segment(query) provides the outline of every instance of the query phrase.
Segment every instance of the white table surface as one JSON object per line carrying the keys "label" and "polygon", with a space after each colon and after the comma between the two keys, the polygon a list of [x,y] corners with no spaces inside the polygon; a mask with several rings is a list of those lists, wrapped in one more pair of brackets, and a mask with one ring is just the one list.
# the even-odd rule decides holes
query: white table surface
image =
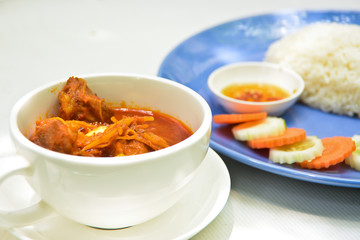
{"label": "white table surface", "polygon": [[[163,0],[143,1],[138,0],[128,1],[102,0],[74,1],[68,0],[56,1],[34,0],[0,0],[0,157],[14,152],[8,131],[8,121],[10,109],[19,98],[29,91],[50,81],[95,72],[129,72],[150,75],[156,75],[162,60],[179,43],[200,31],[218,24],[239,18],[286,9],[329,9],[360,10],[360,1],[356,0],[230,0],[185,0],[167,1]],[[360,190],[322,185],[295,180],[279,176],[256,169],[227,158],[222,157],[229,169],[232,181],[232,190],[226,206],[214,221],[192,239],[194,240],[243,239],[310,239],[360,239]],[[11,239],[5,231],[0,229],[0,239]]]}

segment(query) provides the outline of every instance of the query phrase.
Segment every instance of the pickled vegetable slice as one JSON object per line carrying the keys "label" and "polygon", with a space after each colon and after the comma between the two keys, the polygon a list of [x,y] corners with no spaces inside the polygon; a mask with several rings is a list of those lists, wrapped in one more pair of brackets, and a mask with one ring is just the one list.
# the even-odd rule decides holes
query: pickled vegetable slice
{"label": "pickled vegetable slice", "polygon": [[277,117],[268,117],[263,120],[253,121],[242,123],[237,125],[232,128],[232,132],[235,138],[240,141],[248,141],[259,138],[265,137],[276,136],[280,135],[284,133],[286,129],[286,124],[284,119]]}
{"label": "pickled vegetable slice", "polygon": [[269,159],[275,163],[286,164],[284,163],[291,164],[296,162],[299,163],[305,161],[310,161],[321,155],[323,151],[323,145],[321,140],[315,136],[307,136],[304,140],[293,144],[287,145],[282,146],[270,149]]}
{"label": "pickled vegetable slice", "polygon": [[262,138],[254,139],[248,142],[248,145],[252,148],[256,149],[265,148],[272,148],[291,144],[305,140],[306,136],[306,132],[304,129],[298,128],[287,128],[283,134],[276,136],[266,137]]}
{"label": "pickled vegetable slice", "polygon": [[356,169],[354,170],[360,171],[360,135],[354,135],[352,138],[353,141],[355,142],[356,148],[355,150],[349,157],[345,158],[345,163],[350,166],[350,167]]}
{"label": "pickled vegetable slice", "polygon": [[214,123],[219,124],[236,124],[238,123],[252,121],[264,119],[267,117],[267,112],[259,112],[255,113],[251,113],[235,114],[220,114],[214,115],[213,119]]}
{"label": "pickled vegetable slice", "polygon": [[356,145],[356,149],[350,156],[345,159],[345,163],[351,167],[358,171],[360,171],[360,135],[354,135],[352,138]]}
{"label": "pickled vegetable slice", "polygon": [[349,157],[356,148],[355,142],[349,137],[336,136],[332,137],[324,138],[321,140],[324,147],[324,150],[321,156],[317,157],[311,161],[303,161],[300,165],[302,168],[315,169],[327,168],[331,166],[339,163],[343,161],[347,157]]}

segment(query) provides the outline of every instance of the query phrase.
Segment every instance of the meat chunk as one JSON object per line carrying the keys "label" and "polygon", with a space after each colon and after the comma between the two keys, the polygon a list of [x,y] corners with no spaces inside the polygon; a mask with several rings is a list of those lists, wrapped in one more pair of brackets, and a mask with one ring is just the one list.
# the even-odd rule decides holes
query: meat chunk
{"label": "meat chunk", "polygon": [[69,128],[62,119],[56,117],[54,118],[50,118],[43,120],[37,121],[36,126],[35,132],[30,138],[31,141],[38,145],[51,150],[63,153],[70,154],[74,153],[74,144],[77,138],[77,131],[74,131]]}
{"label": "meat chunk", "polygon": [[145,153],[152,151],[150,148],[149,148],[144,144],[138,141],[134,140],[118,140],[119,141],[116,141],[113,150],[114,148],[112,155],[115,156],[120,156],[133,155]]}
{"label": "meat chunk", "polygon": [[87,83],[83,79],[75,77],[70,77],[64,87],[58,95],[58,99],[60,103],[59,117],[65,120],[77,120],[89,122],[111,122],[110,119],[113,115],[113,111],[104,101],[104,99],[101,99],[95,94],[87,87]]}
{"label": "meat chunk", "polygon": [[57,152],[82,156],[101,157],[122,156],[139,154],[159,150],[170,146],[164,138],[148,129],[150,125],[155,119],[152,112],[142,110],[136,114],[132,114],[130,110],[125,110],[126,114],[118,114],[115,117],[116,109],[112,108],[89,89],[84,79],[74,77],[70,77],[63,88],[58,94],[58,98],[60,105],[58,117],[49,118],[44,120],[40,120],[36,122],[36,128],[33,134],[29,139],[36,144],[43,147]]}

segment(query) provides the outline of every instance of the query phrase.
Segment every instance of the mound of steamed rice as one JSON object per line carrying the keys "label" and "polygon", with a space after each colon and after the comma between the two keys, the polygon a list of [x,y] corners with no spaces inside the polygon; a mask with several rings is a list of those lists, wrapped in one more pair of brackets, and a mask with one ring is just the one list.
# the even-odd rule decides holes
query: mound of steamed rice
{"label": "mound of steamed rice", "polygon": [[330,112],[352,116],[356,115],[360,117],[360,26],[356,25],[332,23],[318,23],[306,26],[293,34],[286,36],[272,44],[269,48],[266,54],[265,61],[277,63],[291,68],[300,74],[303,78],[305,82],[305,89],[301,97],[302,101],[309,106],[320,109],[326,112]]}

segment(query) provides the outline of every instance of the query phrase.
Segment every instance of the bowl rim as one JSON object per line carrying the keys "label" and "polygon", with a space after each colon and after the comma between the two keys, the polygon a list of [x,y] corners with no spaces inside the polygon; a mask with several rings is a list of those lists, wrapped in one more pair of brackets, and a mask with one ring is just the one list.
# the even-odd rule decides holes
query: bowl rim
{"label": "bowl rim", "polygon": [[[298,73],[291,69],[282,65],[273,63],[265,62],[259,62],[238,62],[224,65],[216,69],[209,75],[208,79],[207,84],[212,93],[222,100],[236,104],[248,105],[253,106],[271,106],[288,102],[292,101],[298,98],[303,92],[305,87],[305,83],[302,77]],[[258,67],[276,70],[279,71],[284,72],[291,75],[298,81],[299,85],[296,92],[288,97],[283,99],[274,101],[266,102],[254,102],[242,100],[235,99],[227,96],[220,92],[223,89],[219,89],[214,86],[214,83],[217,75],[225,71],[230,71],[235,68],[244,68],[246,67]]]}
{"label": "bowl rim", "polygon": [[10,135],[15,143],[15,148],[19,144],[28,151],[34,152],[40,156],[44,157],[48,160],[61,164],[82,165],[80,166],[86,165],[100,167],[105,167],[123,165],[133,165],[158,159],[178,152],[182,149],[190,146],[199,141],[211,131],[212,117],[211,109],[203,97],[193,90],[181,84],[165,78],[155,76],[130,73],[94,73],[77,76],[81,78],[122,77],[131,78],[143,78],[152,81],[154,81],[177,88],[191,95],[195,100],[199,102],[202,107],[204,113],[204,117],[199,127],[192,135],[180,142],[167,148],[147,153],[135,155],[118,157],[95,157],[77,156],[53,151],[37,145],[29,140],[20,130],[17,123],[18,115],[24,104],[32,97],[40,92],[54,87],[67,81],[68,78],[64,78],[46,84],[34,89],[26,94],[17,101],[11,110],[9,121]]}

